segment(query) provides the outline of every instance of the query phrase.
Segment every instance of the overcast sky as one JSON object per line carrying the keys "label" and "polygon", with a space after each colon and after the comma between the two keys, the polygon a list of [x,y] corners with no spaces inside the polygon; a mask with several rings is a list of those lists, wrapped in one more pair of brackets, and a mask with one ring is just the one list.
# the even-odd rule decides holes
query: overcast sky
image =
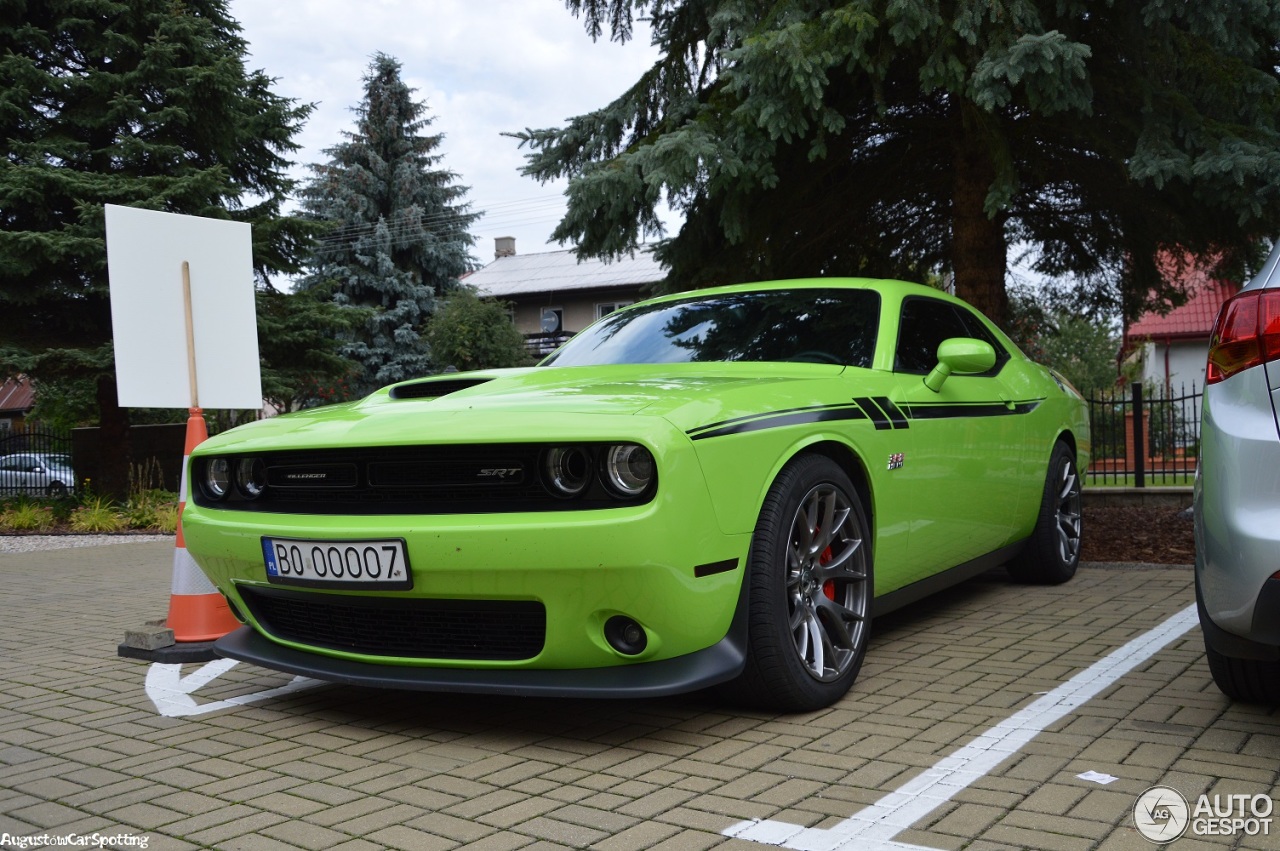
{"label": "overcast sky", "polygon": [[519,254],[561,249],[547,240],[564,211],[563,182],[544,185],[519,174],[525,152],[501,132],[563,126],[566,119],[606,105],[633,83],[658,56],[645,35],[622,46],[604,39],[593,43],[582,25],[559,0],[229,0],[231,15],[240,23],[251,52],[247,64],[276,78],[275,93],[317,106],[296,140],[304,147],[298,153],[299,177],[311,174],[300,166],[327,160],[322,151],[342,140],[341,131],[354,129],[354,112],[363,94],[363,79],[373,55],[381,51],[401,61],[403,78],[434,119],[430,131],[444,133],[442,166],[458,174],[474,209],[488,211],[472,228],[478,240],[473,253],[482,264],[491,261],[495,236],[516,236]]}

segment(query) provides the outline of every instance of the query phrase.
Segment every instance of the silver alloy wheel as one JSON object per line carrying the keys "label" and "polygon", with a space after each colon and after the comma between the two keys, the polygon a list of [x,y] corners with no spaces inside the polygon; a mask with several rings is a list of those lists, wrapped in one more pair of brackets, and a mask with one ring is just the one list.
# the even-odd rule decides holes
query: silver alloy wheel
{"label": "silver alloy wheel", "polygon": [[866,637],[871,591],[867,580],[866,553],[862,545],[865,533],[846,495],[837,487],[824,483],[813,488],[800,502],[793,520],[787,556],[787,591],[789,626],[795,649],[808,674],[821,682],[837,679],[855,663]]}
{"label": "silver alloy wheel", "polygon": [[1063,563],[1070,564],[1078,557],[1081,544],[1081,494],[1079,480],[1073,464],[1064,462],[1061,467],[1056,513],[1056,526],[1058,541],[1059,555]]}

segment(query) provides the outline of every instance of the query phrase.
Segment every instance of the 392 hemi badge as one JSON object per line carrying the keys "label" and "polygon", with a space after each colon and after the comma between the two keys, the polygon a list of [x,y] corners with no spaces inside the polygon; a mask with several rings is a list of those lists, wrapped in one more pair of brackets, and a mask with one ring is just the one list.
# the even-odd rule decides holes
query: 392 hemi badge
{"label": "392 hemi badge", "polygon": [[889,455],[887,470],[894,470],[902,467],[904,462],[904,453],[894,453]]}

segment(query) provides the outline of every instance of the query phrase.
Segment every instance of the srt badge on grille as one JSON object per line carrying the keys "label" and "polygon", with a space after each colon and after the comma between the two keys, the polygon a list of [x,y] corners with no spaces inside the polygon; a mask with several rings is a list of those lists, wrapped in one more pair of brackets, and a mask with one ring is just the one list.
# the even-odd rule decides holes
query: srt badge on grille
{"label": "srt badge on grille", "polygon": [[517,467],[509,468],[482,468],[478,473],[477,478],[491,478],[504,479],[518,477],[521,473],[523,468]]}

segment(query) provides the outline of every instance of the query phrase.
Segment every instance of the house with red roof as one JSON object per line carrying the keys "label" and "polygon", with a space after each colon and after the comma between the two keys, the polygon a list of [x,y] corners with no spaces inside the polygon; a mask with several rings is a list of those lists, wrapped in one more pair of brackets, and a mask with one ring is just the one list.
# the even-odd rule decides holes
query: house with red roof
{"label": "house with red roof", "polygon": [[17,376],[5,379],[0,386],[0,434],[6,434],[15,430],[34,406],[35,392],[30,380],[25,376]]}
{"label": "house with red roof", "polygon": [[1148,312],[1129,325],[1124,334],[1124,351],[1138,353],[1142,366],[1141,376],[1144,382],[1164,386],[1177,393],[1203,388],[1210,336],[1222,304],[1241,289],[1238,284],[1212,278],[1207,272],[1190,267],[1183,275],[1185,289],[1188,295],[1186,303],[1165,313]]}

